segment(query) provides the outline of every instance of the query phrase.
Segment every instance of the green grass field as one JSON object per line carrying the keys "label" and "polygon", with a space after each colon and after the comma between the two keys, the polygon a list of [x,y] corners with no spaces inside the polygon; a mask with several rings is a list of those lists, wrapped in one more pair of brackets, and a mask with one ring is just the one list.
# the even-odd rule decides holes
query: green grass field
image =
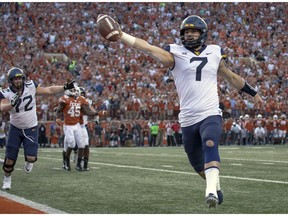
{"label": "green grass field", "polygon": [[[12,178],[12,190],[7,192],[24,198],[69,213],[90,214],[208,214],[212,213],[221,214],[288,214],[288,145],[283,146],[241,147],[234,146],[228,147],[219,147],[222,160],[221,177],[221,184],[224,195],[224,203],[215,209],[208,209],[204,203],[205,183],[192,169],[182,147],[136,148],[92,148],[90,158],[90,172],[78,172],[73,168],[71,172],[62,170],[62,158],[61,149],[39,149],[39,158],[33,169],[33,173],[27,174],[23,171],[23,151],[20,151],[18,160]],[[4,158],[4,150],[0,150],[0,157]]]}

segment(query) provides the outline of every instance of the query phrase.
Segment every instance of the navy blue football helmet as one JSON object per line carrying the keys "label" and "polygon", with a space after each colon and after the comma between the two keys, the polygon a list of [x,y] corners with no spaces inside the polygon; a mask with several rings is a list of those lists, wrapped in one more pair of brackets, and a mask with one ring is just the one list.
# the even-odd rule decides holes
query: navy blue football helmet
{"label": "navy blue football helmet", "polygon": [[[206,22],[200,17],[195,15],[191,15],[182,21],[180,28],[180,38],[182,43],[187,49],[196,48],[203,45],[206,41],[208,34],[208,28]],[[200,37],[196,40],[190,41],[186,41],[184,37],[185,30],[187,30],[188,29],[196,29],[200,31]]]}
{"label": "navy blue football helmet", "polygon": [[[8,72],[7,76],[8,78],[8,82],[10,86],[11,87],[15,88],[19,90],[23,88],[25,80],[26,80],[26,77],[22,69],[15,67],[11,68]],[[15,78],[17,77],[21,77],[23,81],[21,85],[15,85],[15,83],[13,81],[14,77]]]}

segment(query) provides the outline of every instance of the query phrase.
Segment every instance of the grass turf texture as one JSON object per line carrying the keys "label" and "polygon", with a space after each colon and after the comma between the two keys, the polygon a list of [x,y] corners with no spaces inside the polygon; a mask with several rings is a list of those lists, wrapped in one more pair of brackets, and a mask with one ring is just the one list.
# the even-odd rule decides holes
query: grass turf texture
{"label": "grass turf texture", "polygon": [[[71,163],[72,171],[63,171],[62,166],[62,149],[39,149],[38,161],[34,166],[32,173],[26,174],[23,170],[24,161],[23,150],[20,150],[19,157],[12,176],[12,190],[7,192],[38,203],[47,205],[68,213],[95,214],[206,214],[214,213],[221,214],[288,214],[288,198],[287,194],[288,180],[288,145],[283,146],[239,147],[235,146],[227,147],[219,147],[222,160],[221,175],[221,184],[224,195],[224,203],[215,209],[208,209],[204,201],[205,183],[192,169],[182,147],[136,148],[92,148],[90,156],[90,172],[80,172],[75,170],[75,164]],[[4,158],[4,150],[0,150],[0,157]]]}

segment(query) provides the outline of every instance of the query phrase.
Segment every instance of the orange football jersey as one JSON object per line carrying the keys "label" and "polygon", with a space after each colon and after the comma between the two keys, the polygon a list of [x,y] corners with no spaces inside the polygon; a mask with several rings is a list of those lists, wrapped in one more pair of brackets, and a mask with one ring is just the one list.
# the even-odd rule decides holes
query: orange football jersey
{"label": "orange football jersey", "polygon": [[65,103],[63,111],[64,117],[64,124],[67,125],[74,125],[80,122],[81,108],[81,106],[84,102],[85,104],[85,99],[82,97],[78,97],[76,100],[74,97],[70,97],[66,95],[63,95],[59,100],[60,103]]}
{"label": "orange football jersey", "polygon": [[279,130],[283,130],[283,131],[287,130],[287,127],[288,123],[286,119],[280,119],[279,122]]}

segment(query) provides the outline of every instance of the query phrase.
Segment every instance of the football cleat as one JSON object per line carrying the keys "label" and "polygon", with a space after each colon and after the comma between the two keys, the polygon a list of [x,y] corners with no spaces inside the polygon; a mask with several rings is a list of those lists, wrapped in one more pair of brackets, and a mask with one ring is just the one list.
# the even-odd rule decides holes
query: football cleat
{"label": "football cleat", "polygon": [[83,171],[82,167],[81,166],[77,166],[74,168],[78,171]]}
{"label": "football cleat", "polygon": [[90,171],[90,168],[88,167],[83,167],[83,171]]}
{"label": "football cleat", "polygon": [[26,173],[30,173],[32,171],[33,167],[33,163],[30,163],[26,161],[25,160],[24,169]]}
{"label": "football cleat", "polygon": [[4,175],[4,177],[2,189],[5,190],[10,190],[11,188],[11,176],[8,176],[8,177]]}
{"label": "football cleat", "polygon": [[63,166],[63,169],[69,171],[71,171],[71,167],[69,166]]}
{"label": "football cleat", "polygon": [[70,171],[71,171],[70,163],[70,159],[66,159],[65,164],[65,170]]}
{"label": "football cleat", "polygon": [[210,193],[209,194],[205,199],[206,204],[208,205],[209,209],[213,207],[213,208],[217,208],[216,207],[218,203],[218,200],[216,196],[214,194]]}
{"label": "football cleat", "polygon": [[221,190],[218,190],[217,193],[218,199],[218,203],[219,205],[223,202],[224,198],[223,194]]}

